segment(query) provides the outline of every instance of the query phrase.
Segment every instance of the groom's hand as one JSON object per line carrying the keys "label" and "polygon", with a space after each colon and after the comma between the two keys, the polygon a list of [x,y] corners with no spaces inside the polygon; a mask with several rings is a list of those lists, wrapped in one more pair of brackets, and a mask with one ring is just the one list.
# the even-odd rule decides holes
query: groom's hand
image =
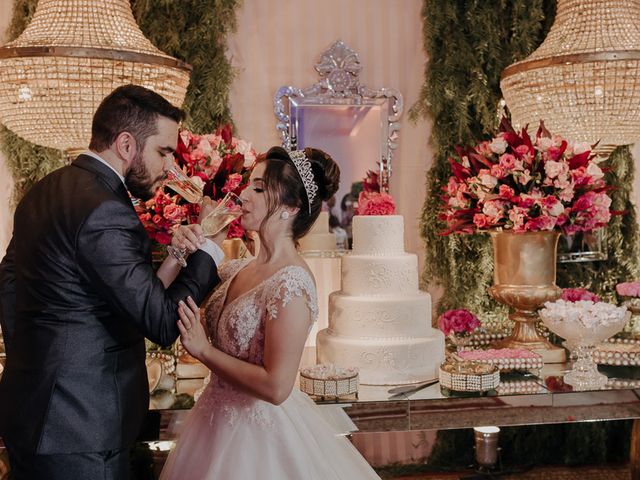
{"label": "groom's hand", "polygon": [[196,251],[205,241],[205,239],[202,228],[199,224],[191,224],[189,225],[181,225],[175,232],[172,238],[172,246],[182,250],[186,250],[192,253]]}

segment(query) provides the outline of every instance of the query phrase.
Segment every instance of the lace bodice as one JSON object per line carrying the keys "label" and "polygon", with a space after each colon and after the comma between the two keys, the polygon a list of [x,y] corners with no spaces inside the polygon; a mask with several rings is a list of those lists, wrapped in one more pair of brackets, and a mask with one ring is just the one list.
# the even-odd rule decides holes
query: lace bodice
{"label": "lace bodice", "polygon": [[285,307],[293,298],[304,297],[311,314],[312,321],[316,320],[318,312],[316,289],[311,275],[302,267],[291,265],[282,268],[262,282],[230,302],[223,308],[230,283],[239,272],[251,259],[230,260],[222,265],[219,272],[222,282],[220,286],[213,294],[205,309],[206,326],[212,343],[215,347],[237,358],[256,364],[262,365],[263,358],[265,321],[277,319],[279,309]]}
{"label": "lace bodice", "polygon": [[[208,334],[213,345],[224,352],[242,360],[263,366],[265,323],[269,321],[277,321],[278,309],[285,308],[295,297],[304,297],[311,314],[312,322],[316,320],[318,311],[316,291],[312,276],[301,266],[286,266],[251,289],[225,305],[228,289],[234,277],[251,259],[229,261],[222,265],[218,272],[222,281],[219,287],[212,295],[205,308],[205,317]],[[272,409],[277,407],[253,397],[212,374],[209,382],[206,386],[201,398],[194,408],[198,410],[204,410],[209,417],[209,422],[213,425],[216,415],[222,415],[229,424],[234,424],[240,417],[259,427],[270,428],[272,423]]]}

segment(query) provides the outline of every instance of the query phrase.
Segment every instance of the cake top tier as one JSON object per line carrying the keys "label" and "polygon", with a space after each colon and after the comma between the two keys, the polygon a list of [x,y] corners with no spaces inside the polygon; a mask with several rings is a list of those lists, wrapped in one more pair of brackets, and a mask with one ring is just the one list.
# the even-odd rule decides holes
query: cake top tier
{"label": "cake top tier", "polygon": [[404,224],[402,215],[375,216],[357,215],[353,217],[352,229],[353,227],[353,254],[363,255],[392,255],[404,253]]}

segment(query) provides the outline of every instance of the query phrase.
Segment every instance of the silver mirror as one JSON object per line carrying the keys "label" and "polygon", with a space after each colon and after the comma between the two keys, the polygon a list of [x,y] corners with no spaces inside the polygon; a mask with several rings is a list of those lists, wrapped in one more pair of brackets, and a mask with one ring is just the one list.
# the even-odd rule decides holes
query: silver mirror
{"label": "silver mirror", "polygon": [[396,147],[399,128],[398,120],[403,110],[403,99],[399,92],[391,88],[370,89],[359,83],[359,75],[362,68],[357,53],[339,40],[322,54],[315,68],[321,80],[310,87],[302,89],[291,86],[284,86],[278,89],[274,99],[274,110],[278,121],[277,128],[281,135],[283,147],[289,149],[312,147],[320,148],[330,154],[341,168],[341,185],[336,197],[338,207],[351,191],[353,183],[361,181],[369,170],[379,169],[381,189],[388,191],[392,156]]}

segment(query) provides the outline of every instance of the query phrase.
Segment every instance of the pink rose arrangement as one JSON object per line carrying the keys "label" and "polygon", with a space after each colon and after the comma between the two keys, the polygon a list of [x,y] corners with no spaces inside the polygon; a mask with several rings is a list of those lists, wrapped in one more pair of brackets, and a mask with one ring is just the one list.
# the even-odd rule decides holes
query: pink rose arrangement
{"label": "pink rose arrangement", "polygon": [[360,192],[358,200],[358,207],[355,214],[362,215],[391,215],[395,214],[395,203],[392,197],[388,193],[370,192],[363,191]]}
{"label": "pink rose arrangement", "polygon": [[636,281],[632,282],[624,282],[616,284],[616,290],[618,295],[630,297],[640,297],[640,282]]}
{"label": "pink rose arrangement", "polygon": [[517,232],[549,230],[558,229],[567,234],[596,229],[607,225],[612,214],[619,213],[610,211],[611,199],[606,193],[608,188],[604,180],[604,171],[597,163],[589,145],[585,143],[572,143],[547,131],[542,121],[533,140],[524,129],[518,134],[507,120],[503,118],[498,136],[469,149],[456,148],[457,157],[448,159],[453,173],[443,190],[441,219],[447,226],[444,235],[455,233],[471,233],[499,228],[511,229]]}
{"label": "pink rose arrangement", "polygon": [[[210,134],[197,135],[187,130],[181,130],[175,155],[177,163],[187,175],[202,185],[204,194],[216,200],[222,199],[227,192],[233,192],[239,195],[246,186],[253,166],[256,160],[256,153],[249,142],[233,137],[231,125],[226,125]],[[167,188],[159,190],[151,200],[137,205],[136,210],[151,239],[163,245],[170,244],[172,232],[181,224],[196,221],[199,214],[199,205],[190,204]],[[238,219],[230,225],[228,238],[242,237],[244,232]]]}
{"label": "pink rose arrangement", "polygon": [[463,335],[471,333],[481,325],[477,317],[469,311],[465,309],[453,309],[445,312],[439,316],[437,321],[438,327],[446,336],[453,335]]}
{"label": "pink rose arrangement", "polygon": [[583,288],[567,288],[562,291],[561,299],[570,302],[587,301],[591,301],[595,303],[600,301],[600,298],[595,294]]}
{"label": "pink rose arrangement", "polygon": [[394,215],[396,211],[395,203],[393,197],[387,193],[381,191],[377,173],[372,171],[368,171],[366,176],[362,183],[363,188],[358,197],[358,205],[356,211],[356,215]]}
{"label": "pink rose arrangement", "polygon": [[156,192],[153,198],[145,202],[137,203],[135,207],[137,213],[150,239],[162,245],[167,245],[171,243],[172,234],[176,227],[186,221],[190,216],[194,215],[194,205],[188,204],[183,205],[178,204],[182,199],[176,194],[170,194],[168,190],[161,189]]}

